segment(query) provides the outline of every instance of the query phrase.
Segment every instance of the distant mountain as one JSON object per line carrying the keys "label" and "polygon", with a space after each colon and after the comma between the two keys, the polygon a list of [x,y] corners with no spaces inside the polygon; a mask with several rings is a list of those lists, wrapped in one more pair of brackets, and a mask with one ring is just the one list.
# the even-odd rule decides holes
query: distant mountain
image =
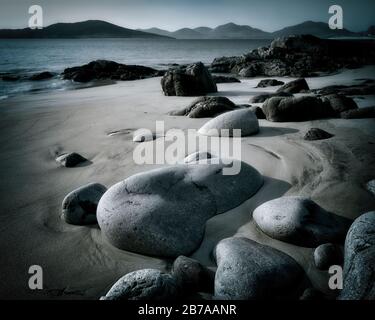
{"label": "distant mountain", "polygon": [[160,35],[166,35],[178,39],[264,39],[271,38],[270,33],[248,26],[244,25],[239,25],[232,23],[221,25],[213,29],[208,27],[200,27],[192,29],[190,28],[185,28],[172,32],[156,28],[146,29],[138,29],[139,31],[148,32],[154,33]]}
{"label": "distant mountain", "polygon": [[188,39],[271,39],[283,36],[288,36],[294,34],[311,34],[321,38],[340,37],[352,37],[368,35],[374,35],[374,25],[366,31],[358,33],[352,32],[346,29],[340,30],[331,30],[327,23],[308,21],[270,33],[247,25],[238,25],[233,23],[229,23],[213,28],[203,26],[195,28],[183,28],[176,31],[172,32],[158,28],[142,29],[135,30],[121,27],[104,21],[96,20],[90,20],[88,21],[73,23],[60,23],[54,24],[39,30],[32,30],[28,28],[22,29],[6,29],[0,30],[0,38],[6,38],[10,39],[15,38],[165,38]]}
{"label": "distant mountain", "polygon": [[184,28],[173,32],[155,28],[149,29],[139,29],[139,31],[151,32],[160,35],[168,36],[180,39],[273,39],[277,37],[287,36],[295,34],[311,34],[321,38],[340,37],[354,37],[363,35],[364,33],[369,34],[375,30],[371,29],[363,33],[358,33],[352,32],[346,29],[338,30],[340,29],[332,30],[329,28],[328,23],[308,21],[299,24],[284,28],[275,32],[266,32],[262,30],[245,25],[239,25],[232,23],[228,23],[214,28],[204,27],[200,27],[192,29],[188,28]]}
{"label": "distant mountain", "polygon": [[339,37],[349,37],[358,36],[358,33],[352,32],[346,29],[337,29],[333,30],[329,28],[328,23],[308,21],[299,24],[284,28],[278,31],[272,33],[272,37],[275,38],[284,36],[304,34],[311,34],[318,37],[322,38]]}
{"label": "distant mountain", "polygon": [[9,39],[16,38],[165,38],[165,36],[154,33],[150,33],[124,28],[104,21],[96,20],[90,20],[88,21],[73,23],[59,23],[51,25],[42,29],[31,30],[30,28],[20,29],[6,29],[0,30],[0,38],[5,38]]}

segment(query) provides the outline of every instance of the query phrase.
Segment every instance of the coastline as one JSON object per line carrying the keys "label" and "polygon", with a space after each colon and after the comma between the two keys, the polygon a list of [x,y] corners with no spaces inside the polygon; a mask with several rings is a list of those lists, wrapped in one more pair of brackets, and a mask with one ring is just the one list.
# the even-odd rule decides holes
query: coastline
{"label": "coastline", "polygon": [[[68,225],[60,218],[62,199],[72,190],[91,181],[109,186],[136,173],[159,167],[155,165],[135,165],[132,156],[135,145],[132,140],[134,131],[140,128],[154,129],[156,120],[165,120],[166,128],[197,129],[208,120],[169,116],[167,112],[187,106],[196,97],[165,97],[161,90],[159,77],[77,90],[24,95],[0,101],[0,138],[2,149],[0,153],[1,203],[1,217],[0,250],[3,254],[1,269],[6,282],[0,289],[0,296],[21,299],[96,299],[104,294],[118,278],[131,271],[142,268],[169,270],[171,261],[122,251],[111,246],[102,236],[98,226],[80,227]],[[374,208],[374,197],[365,187],[366,182],[374,178],[375,130],[374,119],[326,119],[314,121],[277,123],[259,120],[261,130],[258,135],[242,138],[242,160],[258,169],[265,177],[265,184],[257,194],[236,208],[212,218],[207,222],[205,236],[200,248],[191,255],[205,265],[214,268],[210,252],[219,239],[242,235],[285,252],[291,256],[303,267],[315,287],[329,295],[327,273],[313,268],[312,249],[296,246],[272,239],[259,231],[252,220],[251,212],[263,202],[284,195],[300,195],[310,197],[324,208],[339,215],[352,219]],[[278,87],[254,88],[263,76],[250,79],[242,79],[241,83],[219,84],[217,96],[224,96],[239,104],[247,103],[254,94],[274,91]],[[375,73],[375,65],[323,77],[305,78],[312,89],[334,84],[347,85]],[[41,263],[46,269],[45,294],[26,290],[28,275],[25,266]],[[69,169],[59,167],[55,160],[55,155],[65,151],[80,152],[92,162],[88,165]],[[332,139],[310,142],[303,140],[303,136],[310,127],[319,127],[335,135]],[[354,99],[360,107],[374,105],[375,96]],[[296,79],[289,77],[272,77],[285,81]],[[111,132],[125,130],[122,134],[110,136]]]}

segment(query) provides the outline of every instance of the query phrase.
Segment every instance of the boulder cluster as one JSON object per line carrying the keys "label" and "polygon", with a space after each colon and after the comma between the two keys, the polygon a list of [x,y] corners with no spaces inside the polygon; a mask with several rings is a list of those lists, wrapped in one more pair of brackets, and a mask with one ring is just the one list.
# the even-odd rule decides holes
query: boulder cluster
{"label": "boulder cluster", "polygon": [[287,76],[300,77],[315,76],[320,72],[333,72],[345,67],[352,68],[375,63],[375,44],[371,41],[364,43],[354,43],[351,41],[341,41],[325,39],[321,39],[311,35],[295,35],[276,39],[268,46],[252,50],[251,52],[238,57],[226,57],[216,58],[211,65],[210,70],[212,72],[237,74],[244,77],[267,76]]}

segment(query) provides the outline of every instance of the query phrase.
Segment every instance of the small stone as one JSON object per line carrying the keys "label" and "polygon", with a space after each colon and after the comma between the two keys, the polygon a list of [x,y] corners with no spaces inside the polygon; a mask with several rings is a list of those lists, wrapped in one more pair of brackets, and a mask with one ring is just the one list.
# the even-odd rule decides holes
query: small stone
{"label": "small stone", "polygon": [[81,187],[69,193],[64,199],[62,203],[62,216],[65,221],[70,224],[77,225],[84,225],[97,223],[96,212],[98,203],[100,199],[107,189],[106,187],[98,183],[91,183]]}
{"label": "small stone", "polygon": [[331,266],[336,265],[341,265],[343,262],[343,254],[339,246],[335,245],[331,243],[327,243],[319,246],[315,249],[314,254],[314,262],[317,269],[322,270],[328,270]]}
{"label": "small stone", "polygon": [[70,168],[77,166],[79,164],[87,161],[88,160],[79,154],[74,152],[72,153],[67,153],[63,154],[56,158],[56,160],[60,165],[65,167]]}
{"label": "small stone", "polygon": [[258,88],[262,88],[271,86],[275,86],[284,85],[284,83],[283,81],[279,81],[275,79],[263,79],[265,80],[261,80],[256,87]]}
{"label": "small stone", "polygon": [[321,129],[317,128],[312,128],[305,134],[304,139],[305,140],[311,141],[328,139],[335,136]]}
{"label": "small stone", "polygon": [[172,271],[172,275],[176,280],[179,286],[183,292],[187,291],[194,292],[213,292],[214,278],[214,272],[201,265],[198,261],[184,256],[179,256],[173,263]]}

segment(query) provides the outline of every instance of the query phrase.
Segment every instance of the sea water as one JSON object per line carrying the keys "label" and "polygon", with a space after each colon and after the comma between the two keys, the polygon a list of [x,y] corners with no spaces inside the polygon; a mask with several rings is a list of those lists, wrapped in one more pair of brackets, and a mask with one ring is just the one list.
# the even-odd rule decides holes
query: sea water
{"label": "sea water", "polygon": [[259,47],[268,45],[271,40],[185,40],[163,39],[20,39],[10,40],[0,39],[0,76],[6,74],[19,75],[24,78],[39,72],[48,71],[56,73],[56,78],[44,81],[29,81],[25,80],[11,81],[0,81],[0,100],[8,97],[27,92],[38,92],[48,90],[65,90],[76,86],[70,82],[62,80],[59,75],[65,68],[85,64],[93,60],[101,59],[112,60],[119,63],[144,65],[160,69],[167,69],[170,63],[185,64],[200,61],[206,64],[211,63],[214,58],[224,56],[238,56]]}

